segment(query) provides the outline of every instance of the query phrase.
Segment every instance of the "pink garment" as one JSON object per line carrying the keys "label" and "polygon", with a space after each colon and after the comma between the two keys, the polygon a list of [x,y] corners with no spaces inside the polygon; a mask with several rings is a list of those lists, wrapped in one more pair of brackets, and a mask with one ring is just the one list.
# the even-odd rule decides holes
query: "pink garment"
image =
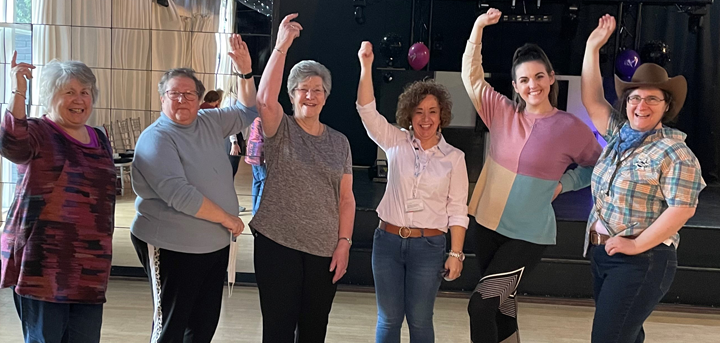
{"label": "pink garment", "polygon": [[251,125],[249,135],[247,139],[247,146],[246,153],[245,162],[251,165],[259,166],[265,163],[263,146],[264,144],[264,136],[262,126],[261,118],[257,116]]}

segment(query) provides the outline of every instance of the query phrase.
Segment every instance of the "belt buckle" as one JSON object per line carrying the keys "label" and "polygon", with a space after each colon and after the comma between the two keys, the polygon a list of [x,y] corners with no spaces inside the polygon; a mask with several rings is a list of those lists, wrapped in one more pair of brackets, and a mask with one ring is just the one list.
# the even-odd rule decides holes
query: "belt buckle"
{"label": "belt buckle", "polygon": [[598,233],[593,231],[590,235],[591,244],[595,245],[597,246],[601,244],[601,237]]}
{"label": "belt buckle", "polygon": [[[406,239],[410,237],[412,232],[411,229],[405,226],[402,227],[401,226],[398,233],[401,238]],[[407,230],[407,234],[404,235],[403,232],[403,230]]]}

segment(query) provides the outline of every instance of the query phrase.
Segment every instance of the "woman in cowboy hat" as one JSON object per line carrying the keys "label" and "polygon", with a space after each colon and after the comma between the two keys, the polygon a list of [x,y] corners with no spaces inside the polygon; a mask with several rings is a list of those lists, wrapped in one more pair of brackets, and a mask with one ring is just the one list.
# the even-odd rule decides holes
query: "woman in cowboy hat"
{"label": "woman in cowboy hat", "polygon": [[662,125],[675,119],[686,98],[687,84],[683,75],[669,78],[666,71],[656,64],[646,63],[639,67],[629,83],[615,78],[618,105],[615,110],[604,98],[599,63],[599,50],[608,40],[615,28],[615,18],[605,14],[587,41],[582,72],[582,100],[595,126],[608,143],[594,170],[591,187],[595,205],[589,216],[584,251],[590,256],[593,278],[596,307],[592,332],[592,342],[644,342],[643,323],[666,293],[672,283],[677,265],[676,249],[679,242],[678,230],[694,215],[699,193],[705,186],[697,158],[684,142],[686,135],[681,131]]}

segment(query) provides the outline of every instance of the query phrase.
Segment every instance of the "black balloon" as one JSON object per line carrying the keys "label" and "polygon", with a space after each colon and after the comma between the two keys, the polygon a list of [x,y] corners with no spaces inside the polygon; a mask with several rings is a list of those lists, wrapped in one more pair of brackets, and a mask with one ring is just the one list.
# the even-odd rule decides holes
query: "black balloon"
{"label": "black balloon", "polygon": [[387,66],[393,66],[396,61],[397,61],[399,56],[403,53],[403,49],[402,38],[399,34],[393,33],[387,33],[382,39],[380,45],[380,53],[384,56]]}
{"label": "black balloon", "polygon": [[661,41],[650,41],[643,46],[640,52],[640,58],[643,63],[654,63],[659,65],[666,68],[666,64],[671,60],[670,58],[669,45]]}

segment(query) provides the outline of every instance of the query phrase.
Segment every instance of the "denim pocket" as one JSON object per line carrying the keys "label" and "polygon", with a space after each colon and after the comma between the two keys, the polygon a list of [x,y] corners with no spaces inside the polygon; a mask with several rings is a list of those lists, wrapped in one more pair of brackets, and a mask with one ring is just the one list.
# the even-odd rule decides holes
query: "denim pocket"
{"label": "denim pocket", "polygon": [[430,246],[434,248],[440,248],[445,249],[446,242],[445,235],[437,235],[439,236],[427,237],[422,237],[423,240]]}
{"label": "denim pocket", "polygon": [[669,290],[673,282],[676,273],[677,267],[677,258],[675,253],[671,253],[666,262],[664,273],[660,287],[662,294],[666,294]]}

